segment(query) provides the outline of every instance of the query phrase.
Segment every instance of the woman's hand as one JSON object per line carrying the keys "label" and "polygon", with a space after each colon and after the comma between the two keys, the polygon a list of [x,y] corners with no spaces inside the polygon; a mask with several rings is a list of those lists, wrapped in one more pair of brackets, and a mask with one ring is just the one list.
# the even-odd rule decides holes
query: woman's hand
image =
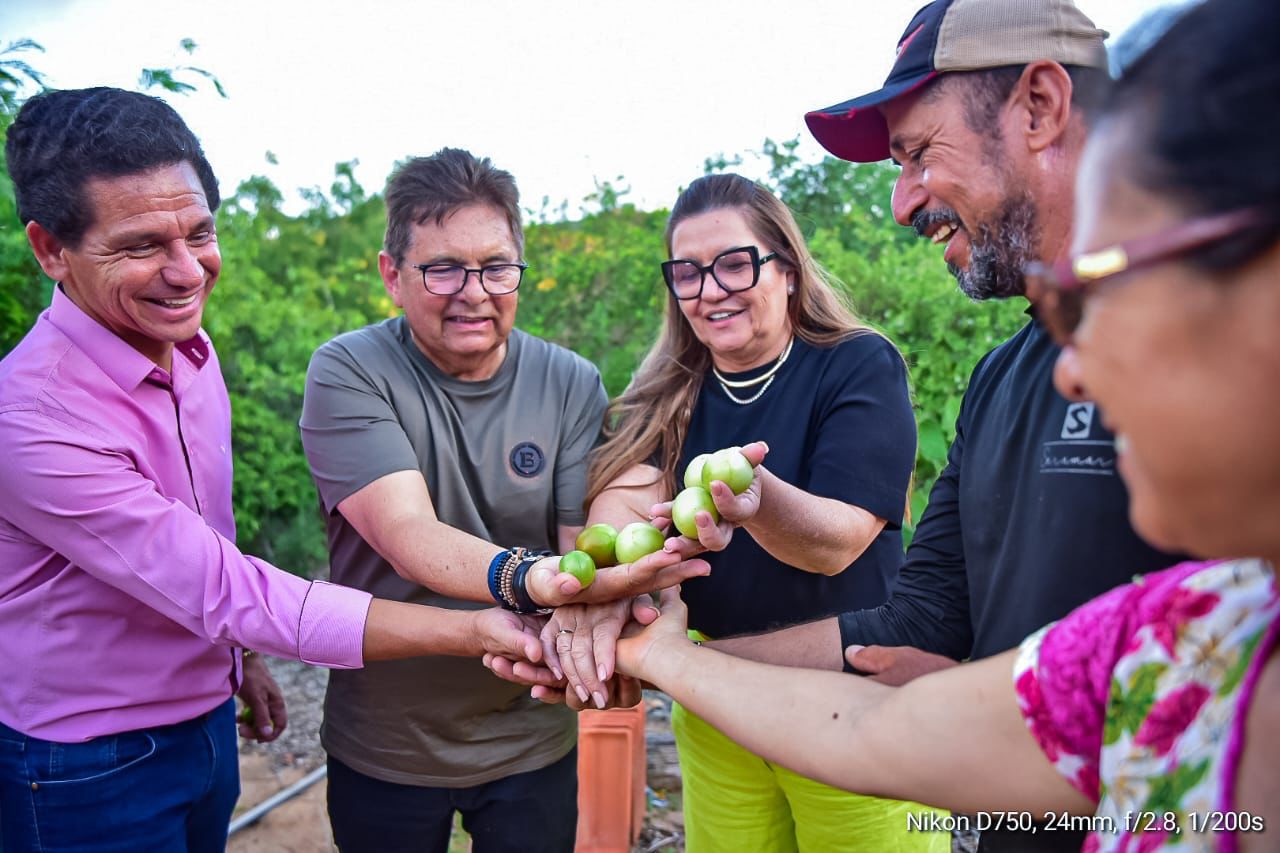
{"label": "woman's hand", "polygon": [[613,675],[616,640],[629,619],[633,619],[644,626],[658,618],[658,612],[647,595],[597,605],[569,605],[557,608],[541,631],[545,663],[553,673],[566,679],[568,687],[584,705],[593,701],[597,708],[603,708],[608,704],[609,694],[607,683]]}
{"label": "woman's hand", "polygon": [[679,595],[679,586],[663,589],[660,594],[659,617],[646,627],[634,621],[627,625],[616,647],[616,668],[619,673],[643,681],[652,681],[645,664],[666,649],[690,644],[687,633],[687,609]]}
{"label": "woman's hand", "polygon": [[[704,551],[719,551],[727,547],[732,538],[734,528],[742,525],[755,516],[760,507],[764,469],[761,464],[768,451],[767,444],[761,441],[744,446],[741,451],[756,471],[749,488],[737,496],[723,481],[712,481],[710,489],[711,497],[721,518],[719,522],[714,522],[707,511],[695,513],[695,522],[698,532],[696,543],[702,547],[689,551],[690,555]],[[670,521],[672,501],[666,501],[653,506],[649,512],[654,523]]]}
{"label": "woman's hand", "polygon": [[597,708],[629,707],[640,701],[642,694],[640,682],[613,673],[614,649],[618,635],[629,617],[638,625],[647,625],[659,616],[648,595],[603,605],[568,605],[557,610],[543,628],[543,664],[487,653],[483,656],[483,664],[502,679],[532,687],[531,696],[551,704],[566,702],[573,710],[582,710],[592,701]]}

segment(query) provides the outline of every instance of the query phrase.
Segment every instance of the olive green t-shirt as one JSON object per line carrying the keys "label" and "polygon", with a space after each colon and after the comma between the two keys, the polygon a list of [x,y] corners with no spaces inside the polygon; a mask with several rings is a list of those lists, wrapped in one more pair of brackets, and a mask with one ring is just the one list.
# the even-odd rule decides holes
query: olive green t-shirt
{"label": "olive green t-shirt", "polygon": [[[510,334],[505,360],[493,378],[476,382],[460,381],[442,372],[417,349],[402,316],[336,337],[314,353],[308,372],[301,422],[302,440],[326,517],[332,581],[366,590],[378,597],[455,609],[479,609],[493,604],[452,599],[404,579],[364,541],[335,508],[342,500],[386,474],[415,469],[424,475],[437,517],[445,523],[495,544],[494,551],[515,546],[556,550],[557,526],[583,524],[587,454],[599,437],[607,398],[597,370],[585,358],[516,329]],[[331,672],[320,739],[328,752],[360,773],[389,782],[438,787],[466,787],[547,766],[567,754],[576,740],[575,715],[565,707],[545,705],[529,697],[528,688],[497,679],[477,659],[440,656],[369,664],[360,669]]]}

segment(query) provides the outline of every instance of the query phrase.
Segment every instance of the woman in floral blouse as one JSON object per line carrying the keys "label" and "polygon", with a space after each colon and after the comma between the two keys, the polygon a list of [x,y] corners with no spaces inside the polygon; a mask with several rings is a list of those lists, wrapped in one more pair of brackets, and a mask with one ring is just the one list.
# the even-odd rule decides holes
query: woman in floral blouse
{"label": "woman in floral blouse", "polygon": [[1280,850],[1280,655],[1276,654],[1280,609],[1275,572],[1280,556],[1280,84],[1280,4],[1255,0],[1208,0],[1188,13],[1128,71],[1095,123],[1080,166],[1072,257],[1027,271],[1038,317],[1064,346],[1054,381],[1067,398],[1094,400],[1117,435],[1117,465],[1130,490],[1132,523],[1152,544],[1213,559],[1146,576],[1089,603],[1004,655],[936,673],[897,689],[849,676],[772,667],[732,658],[686,642],[679,597],[664,593],[662,618],[618,645],[618,671],[651,681],[753,752],[827,783],[868,794],[926,802],[955,810],[957,826],[1028,826],[1035,821],[1090,831],[1085,850]]}

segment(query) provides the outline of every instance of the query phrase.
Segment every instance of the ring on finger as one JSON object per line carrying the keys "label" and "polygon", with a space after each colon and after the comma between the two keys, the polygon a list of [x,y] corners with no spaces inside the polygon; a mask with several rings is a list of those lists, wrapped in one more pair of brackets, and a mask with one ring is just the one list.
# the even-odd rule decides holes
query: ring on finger
{"label": "ring on finger", "polygon": [[556,636],[567,634],[572,634],[575,632],[571,629],[561,627]]}

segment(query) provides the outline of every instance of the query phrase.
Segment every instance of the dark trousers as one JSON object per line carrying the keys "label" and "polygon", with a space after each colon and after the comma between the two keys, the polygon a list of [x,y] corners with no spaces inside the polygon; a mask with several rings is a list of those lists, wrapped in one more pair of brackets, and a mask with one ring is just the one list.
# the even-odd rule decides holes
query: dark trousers
{"label": "dark trousers", "polygon": [[239,793],[238,759],[233,699],[214,710],[184,723],[95,738],[85,743],[61,743],[28,737],[0,723],[0,835],[5,853],[36,853],[42,851],[110,853],[224,851],[230,817]]}
{"label": "dark trousers", "polygon": [[548,767],[465,788],[418,787],[381,781],[358,772],[331,756],[328,760],[328,810],[336,844],[343,853],[442,853],[447,850],[455,810],[461,813],[463,827],[471,836],[473,853],[568,853],[573,850],[577,823],[577,749]]}

